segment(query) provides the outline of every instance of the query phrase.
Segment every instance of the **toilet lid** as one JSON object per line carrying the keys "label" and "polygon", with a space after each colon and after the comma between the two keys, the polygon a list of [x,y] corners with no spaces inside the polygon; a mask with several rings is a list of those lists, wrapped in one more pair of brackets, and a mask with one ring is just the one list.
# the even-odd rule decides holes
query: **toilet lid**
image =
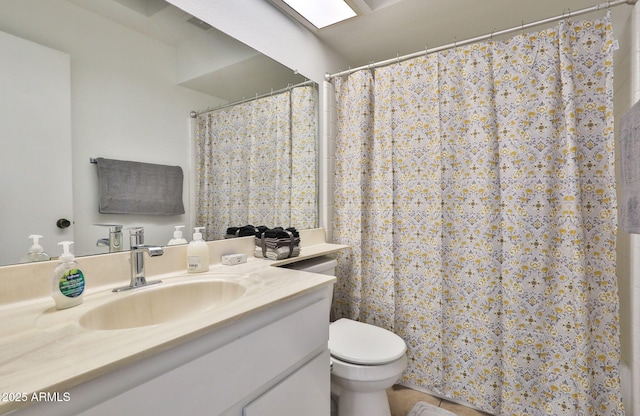
{"label": "toilet lid", "polygon": [[329,333],[329,349],[332,356],[341,360],[356,364],[373,365],[385,364],[396,360],[403,356],[406,350],[406,344],[399,336],[385,329],[368,324],[342,318],[330,324]]}

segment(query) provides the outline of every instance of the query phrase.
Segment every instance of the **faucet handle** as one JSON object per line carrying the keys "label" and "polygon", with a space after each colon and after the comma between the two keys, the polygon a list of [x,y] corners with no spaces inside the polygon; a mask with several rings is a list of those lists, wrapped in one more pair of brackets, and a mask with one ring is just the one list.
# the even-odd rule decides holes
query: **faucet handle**
{"label": "faucet handle", "polygon": [[109,247],[109,252],[118,252],[122,250],[122,225],[118,224],[97,223],[93,226],[105,227],[109,227],[109,238],[99,239],[96,245],[99,246],[105,246]]}
{"label": "faucet handle", "polygon": [[112,232],[120,232],[122,229],[123,225],[119,224],[111,224],[101,223],[92,224],[95,226],[108,227],[109,227],[109,231]]}
{"label": "faucet handle", "polygon": [[128,229],[130,234],[130,247],[138,246],[144,244],[144,228],[142,227],[132,227]]}

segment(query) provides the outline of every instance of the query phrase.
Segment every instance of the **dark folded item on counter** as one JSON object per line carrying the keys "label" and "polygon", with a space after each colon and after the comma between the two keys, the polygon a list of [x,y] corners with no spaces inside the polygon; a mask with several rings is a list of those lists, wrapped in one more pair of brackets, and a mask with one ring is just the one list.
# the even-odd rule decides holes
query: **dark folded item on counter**
{"label": "dark folded item on counter", "polygon": [[262,226],[255,227],[252,225],[247,225],[240,227],[230,227],[226,229],[225,239],[230,238],[250,236],[260,236],[264,231],[268,230],[268,227]]}
{"label": "dark folded item on counter", "polygon": [[248,225],[241,227],[237,230],[236,235],[239,237],[251,236],[255,236],[256,232],[256,228],[252,225]]}
{"label": "dark folded item on counter", "polygon": [[256,247],[254,254],[257,257],[261,257],[275,260],[279,260],[291,257],[297,257],[300,253],[300,243],[299,232],[293,227],[285,229],[281,227],[274,227],[276,228],[266,230],[260,234],[256,233],[255,243]]}
{"label": "dark folded item on counter", "polygon": [[240,227],[228,227],[225,234],[225,239],[238,237],[236,235],[236,233]]}
{"label": "dark folded item on counter", "polygon": [[293,237],[299,237],[299,233],[295,227],[290,227],[286,229],[280,227],[276,227],[271,229],[267,229],[264,233],[264,238],[289,238],[290,236],[287,231],[293,234]]}
{"label": "dark folded item on counter", "polygon": [[259,237],[263,234],[262,233],[266,232],[269,228],[263,225],[264,226],[260,226],[256,227],[255,237]]}

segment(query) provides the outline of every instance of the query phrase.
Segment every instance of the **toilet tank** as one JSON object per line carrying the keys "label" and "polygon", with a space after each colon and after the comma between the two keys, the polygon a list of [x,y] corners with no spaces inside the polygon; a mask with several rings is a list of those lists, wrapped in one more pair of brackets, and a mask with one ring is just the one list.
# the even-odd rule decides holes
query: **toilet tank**
{"label": "toilet tank", "polygon": [[319,257],[313,258],[289,264],[282,266],[287,268],[314,273],[335,276],[335,269],[337,265],[337,261],[331,257],[325,256],[321,256]]}

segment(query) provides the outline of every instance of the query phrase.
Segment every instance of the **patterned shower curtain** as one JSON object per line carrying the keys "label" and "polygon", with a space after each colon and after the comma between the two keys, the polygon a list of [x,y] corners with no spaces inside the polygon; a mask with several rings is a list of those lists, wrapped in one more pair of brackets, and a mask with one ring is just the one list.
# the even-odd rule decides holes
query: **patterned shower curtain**
{"label": "patterned shower curtain", "polygon": [[196,177],[196,224],[206,227],[205,240],[223,239],[228,226],[256,225],[295,227],[302,229],[316,227],[316,144],[317,108],[316,89],[310,86],[294,88],[287,92],[255,100],[198,116],[196,120],[195,155]]}
{"label": "patterned shower curtain", "polygon": [[455,49],[335,80],[338,114],[335,191],[335,241],[353,248],[340,258],[334,304],[337,315],[380,325],[399,334],[407,342],[409,365],[400,382],[499,415],[623,415],[619,383],[618,299],[615,272],[616,208],[613,143],[613,42],[609,16],[601,19],[578,22],[562,21],[557,27],[499,42],[482,43]]}

